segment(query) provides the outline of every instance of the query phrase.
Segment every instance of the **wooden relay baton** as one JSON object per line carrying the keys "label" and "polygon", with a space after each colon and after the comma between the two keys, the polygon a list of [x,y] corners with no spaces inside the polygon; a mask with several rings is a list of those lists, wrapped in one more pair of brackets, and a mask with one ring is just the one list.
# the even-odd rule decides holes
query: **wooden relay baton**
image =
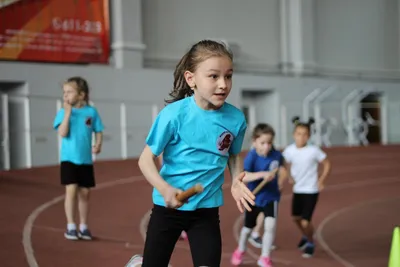
{"label": "wooden relay baton", "polygon": [[[258,193],[267,183],[271,181],[272,180],[265,179],[252,191],[253,195],[259,194]],[[274,176],[275,176],[277,172],[280,169],[278,168],[275,169],[271,171],[273,177]]]}
{"label": "wooden relay baton", "polygon": [[202,185],[200,184],[196,184],[196,185],[181,193],[176,195],[176,199],[181,202],[185,202],[191,197],[199,193],[203,192],[204,189]]}

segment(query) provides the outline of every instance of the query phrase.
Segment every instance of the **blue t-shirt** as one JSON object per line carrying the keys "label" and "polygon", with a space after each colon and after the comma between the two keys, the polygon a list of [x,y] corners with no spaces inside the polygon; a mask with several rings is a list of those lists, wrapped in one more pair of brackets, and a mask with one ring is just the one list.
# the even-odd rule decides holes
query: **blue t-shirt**
{"label": "blue t-shirt", "polygon": [[[252,172],[271,171],[283,165],[283,157],[280,151],[273,149],[270,151],[266,157],[261,156],[257,154],[255,148],[249,151],[244,160],[244,170],[248,172]],[[270,202],[275,201],[279,201],[281,194],[279,189],[278,180],[278,173],[274,179],[266,184],[259,192],[256,196],[255,202],[257,207],[262,207],[266,206]],[[260,179],[248,183],[248,187],[252,192],[263,180],[261,177]]]}
{"label": "blue t-shirt", "polygon": [[[167,183],[176,188],[186,190],[198,183],[202,184],[204,191],[190,198],[188,202],[178,209],[183,210],[194,210],[200,208],[209,208],[223,206],[223,194],[222,187],[224,180],[224,172],[230,154],[240,154],[246,129],[246,121],[243,113],[231,104],[226,103],[218,110],[205,110],[196,105],[193,95],[170,104],[161,110],[150,130],[146,142],[155,156],[159,156],[163,151],[163,164],[159,173]],[[165,202],[159,191],[154,188],[153,193],[153,202],[157,205],[165,206]]]}
{"label": "blue t-shirt", "polygon": [[[82,164],[93,164],[92,155],[92,133],[102,132],[104,128],[100,117],[96,109],[91,106],[87,105],[81,108],[72,108],[71,116],[70,117],[69,132],[67,136],[62,138],[61,151],[61,162],[66,161],[81,165]],[[54,129],[57,129],[62,122],[64,117],[64,110],[63,108],[58,111],[55,117],[53,125]]]}

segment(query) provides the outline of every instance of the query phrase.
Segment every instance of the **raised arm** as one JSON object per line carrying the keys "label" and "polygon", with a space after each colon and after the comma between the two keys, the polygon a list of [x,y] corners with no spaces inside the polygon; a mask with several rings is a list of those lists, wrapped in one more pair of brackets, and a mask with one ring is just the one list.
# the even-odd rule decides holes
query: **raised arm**
{"label": "raised arm", "polygon": [[64,137],[68,136],[69,132],[69,127],[70,123],[69,123],[71,115],[72,110],[72,106],[68,103],[65,102],[64,105],[64,110],[63,115],[64,115],[61,123],[58,127],[58,132],[60,136]]}

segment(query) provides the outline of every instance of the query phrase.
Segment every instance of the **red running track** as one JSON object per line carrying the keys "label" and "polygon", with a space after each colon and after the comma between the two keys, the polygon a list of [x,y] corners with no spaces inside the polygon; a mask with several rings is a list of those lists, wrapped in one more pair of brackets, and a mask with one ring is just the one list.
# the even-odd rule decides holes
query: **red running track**
{"label": "red running track", "polygon": [[[141,253],[143,246],[143,238],[151,204],[151,188],[144,180],[139,171],[136,160],[96,162],[96,172],[98,187],[92,192],[90,222],[91,228],[97,239],[91,242],[64,240],[63,233],[65,225],[63,207],[63,189],[59,184],[58,167],[38,168],[0,173],[0,205],[1,209],[0,232],[2,241],[0,245],[1,267],[35,266],[46,267],[88,266],[107,267],[124,266],[132,254]],[[296,245],[300,236],[290,218],[290,197],[291,189],[287,186],[281,203],[276,244],[279,249],[272,253],[277,267],[324,267],[355,266],[364,267],[387,266],[392,230],[400,221],[400,181],[399,170],[400,146],[372,146],[353,148],[336,148],[326,149],[333,163],[333,172],[327,183],[327,189],[322,192],[315,216],[317,248],[313,259],[302,259]],[[223,233],[223,255],[222,267],[229,266],[229,258],[237,243],[236,239],[242,222],[241,216],[232,200],[229,190],[225,192],[226,204],[221,209],[221,226]],[[183,267],[192,266],[188,245],[184,242],[178,242],[171,261],[172,267]],[[245,266],[256,266],[256,260],[261,250],[249,246]]]}

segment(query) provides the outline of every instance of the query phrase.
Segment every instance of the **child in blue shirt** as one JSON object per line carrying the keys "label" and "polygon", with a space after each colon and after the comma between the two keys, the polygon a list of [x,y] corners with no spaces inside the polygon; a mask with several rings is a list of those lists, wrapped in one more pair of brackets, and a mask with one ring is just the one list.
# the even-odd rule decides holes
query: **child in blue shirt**
{"label": "child in blue shirt", "polygon": [[[262,250],[260,258],[258,260],[258,266],[268,267],[272,267],[272,263],[270,257],[271,248],[275,237],[277,210],[281,195],[280,191],[284,181],[287,177],[287,173],[284,167],[283,157],[281,153],[273,147],[273,142],[275,134],[274,129],[268,124],[260,123],[254,129],[252,137],[253,141],[253,149],[250,150],[244,161],[244,167],[246,175],[243,181],[247,183],[250,190],[253,191],[265,178],[268,182],[259,192],[256,196],[255,203],[255,207],[250,211],[246,211],[245,216],[244,225],[240,234],[238,247],[232,255],[231,262],[234,266],[240,265],[243,260],[243,256],[247,247],[247,242],[252,230],[255,226],[259,213],[263,212],[265,216],[264,223],[264,231],[262,243]],[[276,169],[280,170],[275,175],[270,172]]]}
{"label": "child in blue shirt", "polygon": [[[80,238],[86,240],[91,240],[92,236],[87,224],[89,207],[89,196],[90,188],[95,187],[95,182],[92,153],[97,154],[101,152],[103,124],[100,117],[96,109],[89,105],[89,87],[87,81],[80,77],[71,77],[63,84],[63,96],[64,104],[63,108],[58,111],[54,120],[53,126],[62,137],[61,150],[61,161],[60,165],[61,183],[66,188],[65,201],[65,210],[67,221],[67,229],[64,235],[66,239],[72,240],[76,240]],[[74,219],[76,203],[77,198],[79,202],[80,225],[78,230],[76,226]],[[93,131],[95,134],[95,144],[92,148],[92,139]]]}
{"label": "child in blue shirt", "polygon": [[[249,211],[254,203],[254,196],[243,182],[244,174],[240,157],[243,140],[247,128],[244,115],[240,110],[225,101],[232,89],[233,56],[224,44],[209,40],[203,40],[192,46],[179,62],[174,73],[174,86],[166,107],[161,110],[153,124],[146,140],[146,145],[139,159],[139,166],[144,176],[154,188],[152,196],[154,205],[148,227],[144,249],[142,267],[152,267],[167,266],[176,243],[182,231],[187,232],[194,266],[220,266],[222,247],[219,213],[219,207],[224,204],[222,185],[224,181],[224,170],[228,164],[232,178],[231,193],[241,213],[244,208]],[[198,183],[203,184],[204,191],[190,198],[186,204],[175,199],[177,194],[192,187]],[[157,158],[162,152],[163,162],[160,172],[156,165]]]}

